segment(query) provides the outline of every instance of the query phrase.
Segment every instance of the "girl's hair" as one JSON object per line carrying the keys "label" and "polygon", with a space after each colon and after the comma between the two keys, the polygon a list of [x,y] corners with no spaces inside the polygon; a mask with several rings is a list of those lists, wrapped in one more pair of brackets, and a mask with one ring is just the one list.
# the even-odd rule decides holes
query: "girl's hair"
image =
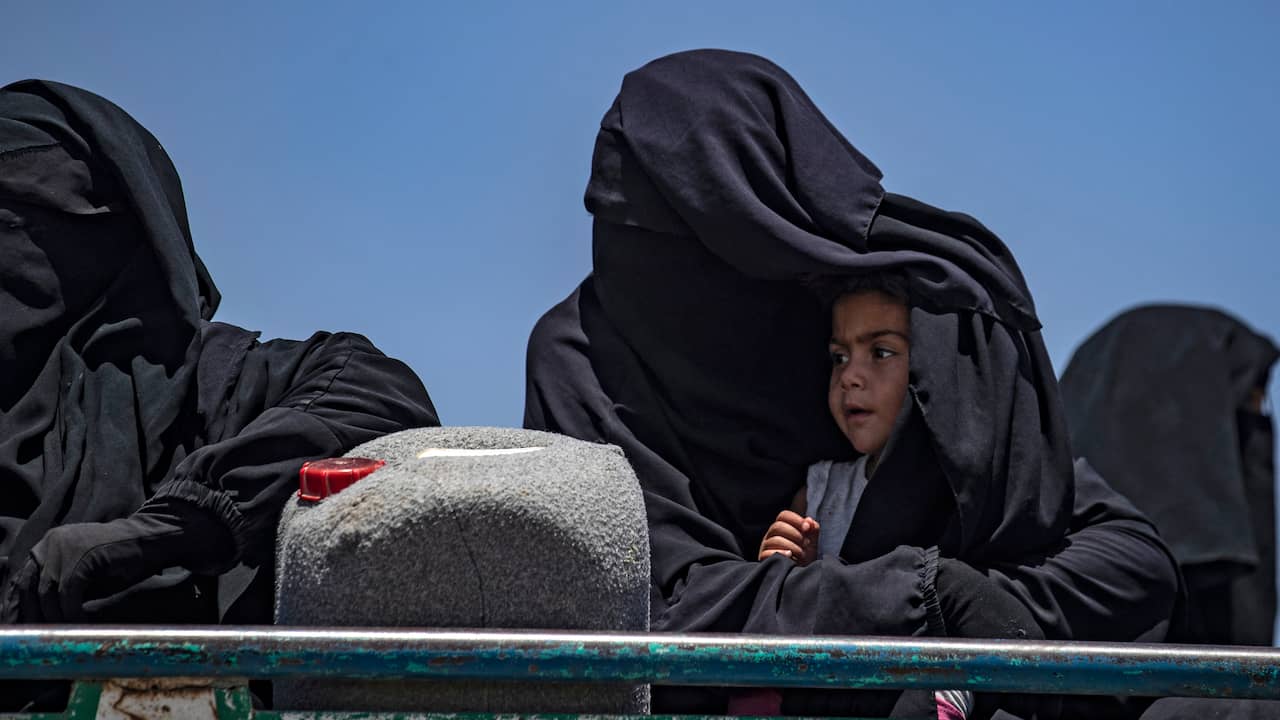
{"label": "girl's hair", "polygon": [[803,284],[817,295],[824,305],[830,309],[842,296],[867,291],[879,291],[907,305],[911,304],[907,281],[902,275],[891,271],[876,271],[854,275],[822,276],[809,276],[803,280]]}

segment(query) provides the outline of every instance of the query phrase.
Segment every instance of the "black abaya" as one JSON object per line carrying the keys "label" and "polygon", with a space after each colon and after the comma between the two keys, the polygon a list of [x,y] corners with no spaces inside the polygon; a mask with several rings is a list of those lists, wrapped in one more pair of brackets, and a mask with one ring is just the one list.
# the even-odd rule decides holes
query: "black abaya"
{"label": "black abaya", "polygon": [[[882,191],[879,171],[835,131],[790,76],[761,57],[700,50],[659,59],[628,75],[599,132],[586,202],[594,218],[594,273],[535,326],[529,347],[525,425],[621,446],[635,467],[645,494],[651,538],[654,630],[905,635],[941,632],[935,576],[939,557],[969,564],[1029,609],[1046,637],[1120,640],[1161,637],[1174,604],[1176,581],[1171,559],[1146,520],[1084,464],[1072,464],[1055,381],[1041,338],[1030,293],[1008,248],[975,220]],[[819,278],[881,271],[905,276],[913,305],[910,402],[859,507],[840,558],[799,567],[780,555],[756,563],[755,552],[765,529],[796,491],[810,463],[853,453],[825,411],[827,314],[806,286]],[[664,690],[654,695],[657,710],[716,710],[724,700],[714,694]],[[791,712],[864,712],[887,709],[893,698],[846,705],[783,704]]]}
{"label": "black abaya", "polygon": [[159,142],[120,108],[88,92],[55,83],[28,80],[0,89],[0,434],[0,561],[4,622],[125,621],[165,622],[271,622],[270,570],[276,520],[303,460],[340,454],[362,442],[397,429],[439,423],[426,392],[409,368],[384,356],[359,335],[319,333],[306,341],[258,341],[255,333],[210,321],[220,296],[192,245],[178,176]]}
{"label": "black abaya", "polygon": [[1085,341],[1070,360],[1061,381],[1074,452],[1088,458],[1116,487],[1153,519],[1180,564],[1188,586],[1188,625],[1181,640],[1218,644],[1271,644],[1276,610],[1274,437],[1270,418],[1249,407],[1251,392],[1266,386],[1270,369],[1280,355],[1276,344],[1225,313],[1206,308],[1164,305],[1142,307],[1122,313]]}

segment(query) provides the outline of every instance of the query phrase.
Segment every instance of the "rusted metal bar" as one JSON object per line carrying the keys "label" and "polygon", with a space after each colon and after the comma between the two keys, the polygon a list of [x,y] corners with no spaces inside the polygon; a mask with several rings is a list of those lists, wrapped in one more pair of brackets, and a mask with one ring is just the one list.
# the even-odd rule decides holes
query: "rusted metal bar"
{"label": "rusted metal bar", "polygon": [[311,677],[587,681],[697,685],[872,688],[960,688],[991,691],[1129,695],[1280,698],[1280,649],[1134,644],[998,641],[861,637],[789,637],[710,634],[650,634],[337,628],[142,628],[136,627],[34,627],[0,630],[0,678],[38,678],[180,676],[284,678]]}

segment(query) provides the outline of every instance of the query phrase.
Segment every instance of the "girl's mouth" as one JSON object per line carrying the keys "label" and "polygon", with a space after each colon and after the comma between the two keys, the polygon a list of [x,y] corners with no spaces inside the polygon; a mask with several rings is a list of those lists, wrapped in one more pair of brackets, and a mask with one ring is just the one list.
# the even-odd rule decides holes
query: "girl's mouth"
{"label": "girl's mouth", "polygon": [[845,407],[845,415],[848,420],[856,422],[860,422],[865,420],[873,414],[871,410],[860,407]]}

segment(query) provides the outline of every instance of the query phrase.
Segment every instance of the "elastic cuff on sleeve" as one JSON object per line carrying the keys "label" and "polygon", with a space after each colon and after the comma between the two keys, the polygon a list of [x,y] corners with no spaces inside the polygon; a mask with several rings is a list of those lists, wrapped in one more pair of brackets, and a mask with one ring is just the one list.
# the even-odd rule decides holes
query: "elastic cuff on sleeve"
{"label": "elastic cuff on sleeve", "polygon": [[189,502],[201,509],[210,513],[222,523],[231,535],[235,546],[233,558],[227,560],[228,567],[234,566],[247,552],[248,521],[238,509],[234,501],[227,494],[190,480],[178,480],[161,486],[139,511],[145,511],[148,504],[163,499],[175,499]]}
{"label": "elastic cuff on sleeve", "polygon": [[947,633],[936,585],[936,581],[940,556],[938,547],[934,546],[924,550],[924,565],[921,571],[921,579],[928,630],[931,636],[940,637],[946,637]]}

